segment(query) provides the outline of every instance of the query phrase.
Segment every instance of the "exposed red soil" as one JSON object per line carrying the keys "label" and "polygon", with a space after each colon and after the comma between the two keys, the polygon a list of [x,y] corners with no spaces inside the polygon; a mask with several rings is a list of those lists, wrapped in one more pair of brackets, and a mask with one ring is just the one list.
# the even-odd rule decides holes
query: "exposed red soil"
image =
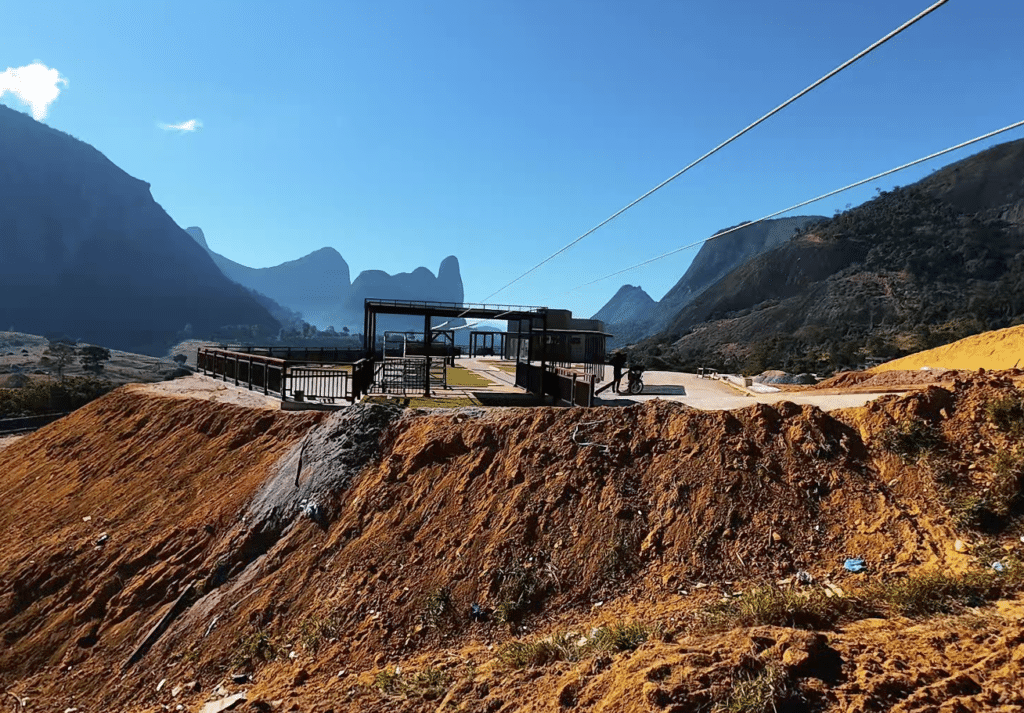
{"label": "exposed red soil", "polygon": [[[804,571],[842,585],[933,567],[956,572],[978,564],[953,547],[962,534],[940,500],[928,464],[908,464],[879,445],[888,428],[914,420],[932,422],[947,443],[946,466],[984,481],[989,455],[1011,445],[988,421],[984,404],[1016,389],[1005,377],[978,377],[832,414],[786,403],[727,412],[701,412],[658,401],[621,409],[518,409],[499,412],[410,414],[389,426],[376,459],[324,508],[335,515],[328,525],[301,519],[278,534],[247,520],[245,507],[280,458],[295,457],[298,441],[322,416],[262,411],[120,390],[0,452],[1,522],[10,538],[0,554],[0,683],[44,709],[123,710],[199,709],[215,685],[243,669],[255,674],[249,701],[282,701],[281,710],[693,710],[713,703],[749,669],[749,657],[781,656],[819,708],[838,710],[951,710],[1022,704],[1011,685],[1024,663],[1024,607],[1010,602],[971,620],[860,622],[820,636],[787,629],[741,630],[688,638],[693,613],[722,595]],[[674,642],[650,641],[635,652],[523,671],[508,671],[495,662],[495,648],[514,637],[570,628],[578,632],[614,619],[658,621],[676,634]],[[384,695],[371,685],[377,672],[394,664],[415,672],[431,665],[448,672],[447,701]],[[513,580],[532,582],[536,594],[514,633],[498,622],[471,622],[469,603],[499,609]],[[123,671],[138,642],[190,583],[198,593],[149,652]],[[426,616],[428,597],[448,589],[454,612],[441,625]],[[833,663],[841,672],[828,681],[798,670],[810,653]],[[855,577],[841,567],[847,556],[865,557],[869,572]]]}

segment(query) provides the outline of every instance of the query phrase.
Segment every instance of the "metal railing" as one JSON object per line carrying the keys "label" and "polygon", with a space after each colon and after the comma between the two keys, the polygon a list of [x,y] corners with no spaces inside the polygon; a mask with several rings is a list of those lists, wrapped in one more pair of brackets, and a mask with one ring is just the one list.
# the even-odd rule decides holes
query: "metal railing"
{"label": "metal railing", "polygon": [[197,367],[204,373],[268,395],[272,394],[288,401],[318,401],[322,403],[337,403],[340,399],[354,402],[369,391],[373,379],[372,362],[367,359],[361,359],[349,364],[328,366],[308,366],[308,354],[300,353],[298,362],[249,352],[203,347],[197,351]]}
{"label": "metal railing", "polygon": [[526,362],[518,362],[516,368],[516,385],[538,395],[554,397],[557,404],[572,406],[592,406],[594,402],[594,391],[595,377],[575,370],[552,366],[546,369]]}
{"label": "metal railing", "polygon": [[286,374],[284,398],[296,401],[314,400],[326,403],[335,403],[339,400],[351,400],[352,395],[350,374],[346,371],[338,368],[314,367],[288,367]]}
{"label": "metal railing", "polygon": [[363,349],[343,349],[323,347],[260,346],[240,345],[220,345],[220,349],[225,351],[263,356],[280,359],[294,363],[353,363],[364,357]]}
{"label": "metal railing", "polygon": [[256,354],[231,351],[223,349],[202,347],[197,350],[197,367],[202,373],[218,376],[227,381],[233,381],[236,386],[245,386],[251,390],[260,390],[267,395],[273,393],[283,398],[285,386],[285,371],[288,363],[284,360]]}

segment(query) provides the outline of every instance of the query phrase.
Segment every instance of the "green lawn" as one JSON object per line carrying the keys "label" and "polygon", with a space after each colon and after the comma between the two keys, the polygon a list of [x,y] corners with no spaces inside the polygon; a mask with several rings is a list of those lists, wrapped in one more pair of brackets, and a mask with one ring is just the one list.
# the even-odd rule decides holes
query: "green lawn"
{"label": "green lawn", "polygon": [[447,368],[447,384],[450,386],[463,387],[488,387],[492,385],[492,382],[465,368],[456,366]]}

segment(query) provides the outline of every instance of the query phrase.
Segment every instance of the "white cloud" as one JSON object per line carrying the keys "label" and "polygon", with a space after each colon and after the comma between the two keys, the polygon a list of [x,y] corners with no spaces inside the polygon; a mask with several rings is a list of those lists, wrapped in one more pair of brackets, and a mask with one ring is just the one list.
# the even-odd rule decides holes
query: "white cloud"
{"label": "white cloud", "polygon": [[17,68],[7,68],[0,76],[0,98],[9,91],[30,107],[33,117],[39,121],[45,119],[50,105],[60,94],[60,84],[68,85],[67,79],[61,76],[57,70],[49,68],[37,61],[29,65]]}
{"label": "white cloud", "polygon": [[203,125],[201,121],[197,119],[192,119],[176,124],[159,124],[160,128],[170,131],[189,132],[194,132],[200,129]]}

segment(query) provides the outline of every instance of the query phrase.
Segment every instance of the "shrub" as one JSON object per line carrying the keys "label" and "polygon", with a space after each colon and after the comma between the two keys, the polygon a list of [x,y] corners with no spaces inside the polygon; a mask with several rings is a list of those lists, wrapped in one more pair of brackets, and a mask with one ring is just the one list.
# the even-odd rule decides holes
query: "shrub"
{"label": "shrub", "polygon": [[46,380],[33,382],[19,389],[0,389],[0,417],[29,416],[77,409],[111,390],[111,385],[89,377],[70,377],[61,382]]}
{"label": "shrub", "polygon": [[314,653],[318,652],[324,641],[334,638],[338,635],[338,626],[334,617],[311,616],[304,619],[300,627],[299,640],[305,649]]}
{"label": "shrub", "polygon": [[989,460],[990,482],[982,488],[966,479],[951,479],[947,482],[936,478],[945,503],[959,526],[990,533],[1001,532],[1015,519],[1021,515],[1024,508],[1024,457],[1017,453],[1001,450]]}
{"label": "shrub", "polygon": [[883,431],[881,435],[881,443],[883,448],[908,462],[916,460],[923,455],[939,450],[945,445],[940,431],[932,424],[922,421],[914,421],[908,420],[891,426]]}
{"label": "shrub", "polygon": [[553,565],[540,566],[539,562],[530,568],[518,561],[513,561],[510,565],[498,571],[500,582],[497,594],[498,603],[495,608],[495,614],[498,621],[513,626],[521,621],[528,614],[538,609],[546,597],[558,587],[559,582],[556,569]]}
{"label": "shrub", "polygon": [[446,587],[439,587],[428,594],[422,605],[421,620],[427,626],[439,627],[443,624],[452,622],[456,613],[456,608],[450,588]]}
{"label": "shrub", "polygon": [[242,637],[237,641],[232,659],[232,666],[242,668],[253,668],[257,663],[271,661],[277,658],[280,648],[276,640],[264,629],[255,626],[252,631]]}
{"label": "shrub", "polygon": [[1013,394],[1008,394],[988,402],[985,408],[986,414],[991,423],[1002,431],[1016,437],[1024,435],[1024,401],[1017,392]]}

